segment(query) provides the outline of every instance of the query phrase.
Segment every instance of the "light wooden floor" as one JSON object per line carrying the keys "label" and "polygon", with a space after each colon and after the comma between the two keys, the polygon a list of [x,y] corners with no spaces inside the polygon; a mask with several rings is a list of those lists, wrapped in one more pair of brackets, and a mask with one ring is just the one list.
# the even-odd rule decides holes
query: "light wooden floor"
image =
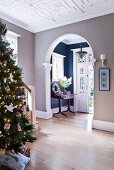
{"label": "light wooden floor", "polygon": [[59,120],[58,118],[54,118],[49,120],[39,120],[40,129],[39,134],[37,131],[36,134],[38,137],[37,141],[31,145],[31,160],[29,164],[26,169],[27,170],[114,170],[114,134],[112,133],[104,132],[95,130],[91,130],[92,115],[76,113],[75,115],[68,113],[68,117],[59,116]]}
{"label": "light wooden floor", "polygon": [[114,170],[114,134],[109,133],[100,131],[92,130],[91,132],[91,125],[92,115],[84,114],[78,114],[74,115],[70,113],[68,117],[59,116],[59,119],[55,118],[48,120],[39,120],[39,123],[41,128],[38,141],[32,144],[31,149],[31,161],[27,168],[27,170]]}

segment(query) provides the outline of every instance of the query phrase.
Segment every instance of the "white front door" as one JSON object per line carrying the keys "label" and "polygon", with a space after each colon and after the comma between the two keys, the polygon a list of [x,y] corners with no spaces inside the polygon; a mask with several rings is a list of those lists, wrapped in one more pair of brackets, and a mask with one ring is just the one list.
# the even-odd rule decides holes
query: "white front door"
{"label": "white front door", "polygon": [[81,59],[79,59],[78,55],[77,58],[77,75],[76,73],[77,79],[77,84],[76,82],[77,86],[77,111],[82,112],[88,112],[88,82],[89,84],[88,80],[89,82],[88,77],[88,55],[85,56]]}

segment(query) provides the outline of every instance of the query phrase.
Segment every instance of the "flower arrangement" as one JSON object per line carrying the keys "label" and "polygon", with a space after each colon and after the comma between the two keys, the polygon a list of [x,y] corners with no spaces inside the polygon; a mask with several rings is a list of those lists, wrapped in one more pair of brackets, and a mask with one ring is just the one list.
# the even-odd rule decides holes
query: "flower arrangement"
{"label": "flower arrangement", "polygon": [[67,87],[69,87],[72,83],[72,77],[68,78],[65,76],[61,79],[60,79],[58,83],[61,90],[64,91],[65,91]]}

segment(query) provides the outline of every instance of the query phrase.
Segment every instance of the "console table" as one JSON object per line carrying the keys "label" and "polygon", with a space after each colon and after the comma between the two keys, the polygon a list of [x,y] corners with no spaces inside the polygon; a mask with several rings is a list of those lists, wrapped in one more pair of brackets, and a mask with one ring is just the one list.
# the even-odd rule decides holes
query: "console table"
{"label": "console table", "polygon": [[[75,112],[71,111],[70,106],[70,100],[74,98],[74,95],[72,94],[63,94],[62,93],[61,98],[58,98],[59,106],[59,111],[58,112],[53,114],[53,116],[57,115],[58,114],[62,114],[64,116],[68,116],[63,112],[65,112],[69,111],[73,113]],[[68,110],[62,111],[61,106],[62,108],[62,100],[68,100],[68,104],[67,109]]]}

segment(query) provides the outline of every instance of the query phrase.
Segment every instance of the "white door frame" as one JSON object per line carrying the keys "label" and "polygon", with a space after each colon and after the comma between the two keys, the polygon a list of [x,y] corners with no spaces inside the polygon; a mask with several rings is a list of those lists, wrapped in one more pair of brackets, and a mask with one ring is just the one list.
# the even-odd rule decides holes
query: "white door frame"
{"label": "white door frame", "polygon": [[[46,77],[45,85],[46,89],[45,87],[46,93],[46,110],[47,116],[46,114],[46,119],[53,117],[53,114],[51,108],[51,93],[49,89],[50,89],[49,86],[50,85],[51,85],[50,79],[50,75],[49,72],[51,71],[51,67],[52,65],[50,64],[51,56],[56,46],[62,41],[66,39],[71,39],[73,36],[73,40],[76,36],[76,38],[78,37],[82,37],[82,36],[75,34],[66,34],[64,35],[63,35],[57,38],[50,46],[48,50],[45,58],[45,63],[44,61],[43,65],[45,68],[45,79]],[[89,42],[88,44],[90,45]],[[49,113],[49,117],[48,115]],[[74,84],[73,85],[74,87]]]}
{"label": "white door frame", "polygon": [[[72,50],[73,52],[73,81],[74,79],[73,84],[74,99],[74,111],[77,112],[78,110],[77,106],[78,106],[77,92],[77,75],[76,77],[77,69],[77,64],[76,66],[77,61],[76,54],[75,56],[76,50]],[[93,63],[94,58],[93,53],[91,46],[90,45],[90,49],[88,54],[90,54],[93,58],[92,62],[91,60],[91,65],[94,66]],[[89,110],[89,108],[87,103],[87,113]],[[88,98],[86,99],[88,100]],[[86,102],[88,103],[88,101]]]}

